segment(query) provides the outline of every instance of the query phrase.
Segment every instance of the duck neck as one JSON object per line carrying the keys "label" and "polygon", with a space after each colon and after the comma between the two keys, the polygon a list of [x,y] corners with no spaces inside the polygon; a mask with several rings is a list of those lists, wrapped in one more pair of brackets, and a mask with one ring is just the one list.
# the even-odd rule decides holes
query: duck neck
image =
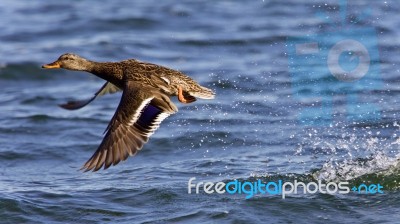
{"label": "duck neck", "polygon": [[88,61],[88,63],[86,67],[86,71],[91,73],[97,76],[118,86],[122,83],[122,70],[118,64],[117,63],[109,62],[98,62]]}

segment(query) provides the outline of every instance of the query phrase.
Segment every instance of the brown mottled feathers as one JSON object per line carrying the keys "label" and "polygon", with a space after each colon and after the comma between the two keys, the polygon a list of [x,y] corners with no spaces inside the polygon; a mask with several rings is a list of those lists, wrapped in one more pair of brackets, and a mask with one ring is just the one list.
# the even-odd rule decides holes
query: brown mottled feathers
{"label": "brown mottled feathers", "polygon": [[[167,96],[161,93],[156,89],[149,87],[145,87],[133,81],[128,81],[124,91],[119,105],[113,117],[108,126],[106,135],[94,155],[86,162],[82,168],[86,171],[92,170],[97,172],[103,165],[106,170],[110,165],[115,165],[124,160],[129,156],[133,156],[141,149],[143,145],[158,127],[162,120],[177,111],[176,107]],[[144,109],[150,105],[160,110],[156,116],[150,119],[150,122],[138,122]]]}
{"label": "brown mottled feathers", "polygon": [[92,98],[83,100],[70,101],[64,104],[58,105],[64,109],[73,110],[79,109],[87,105],[100,96],[110,93],[114,93],[121,90],[123,88],[118,86],[123,86],[122,80],[125,79],[139,82],[143,85],[149,85],[160,90],[168,95],[178,95],[177,91],[179,86],[182,87],[184,97],[190,102],[196,101],[196,97],[204,99],[213,99],[215,94],[212,90],[201,86],[188,76],[178,71],[154,64],[142,62],[134,59],[130,59],[119,62],[106,62],[102,63],[94,62],[95,64],[94,69],[90,72],[106,80],[111,80],[106,83],[96,92]]}
{"label": "brown mottled feathers", "polygon": [[99,96],[124,90],[118,107],[105,132],[107,132],[97,150],[93,155],[81,168],[85,171],[96,171],[103,167],[106,169],[112,165],[116,165],[121,161],[126,160],[129,155],[135,155],[143,146],[165,118],[177,111],[177,107],[170,101],[170,96],[178,96],[178,100],[183,103],[190,103],[196,101],[196,98],[213,99],[215,95],[213,91],[200,85],[188,76],[178,71],[154,64],[142,62],[132,59],[116,62],[97,62],[91,61],[71,53],[67,53],[60,56],[56,61],[42,66],[42,68],[49,69],[62,68],[70,70],[89,72],[107,81],[90,99],[74,101],[59,105],[63,108],[71,110],[79,109],[87,105]]}

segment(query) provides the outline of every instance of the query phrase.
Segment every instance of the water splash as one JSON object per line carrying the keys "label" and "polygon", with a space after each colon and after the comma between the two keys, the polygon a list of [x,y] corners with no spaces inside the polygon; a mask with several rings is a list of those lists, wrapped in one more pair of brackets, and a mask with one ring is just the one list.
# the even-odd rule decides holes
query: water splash
{"label": "water splash", "polygon": [[399,150],[400,138],[398,137],[399,125],[395,122],[392,124],[381,124],[378,126],[385,126],[376,130],[376,126],[361,126],[348,125],[341,128],[309,129],[305,134],[305,136],[294,152],[294,157],[302,157],[306,156],[311,157],[309,161],[313,158],[322,159],[326,161],[319,167],[310,170],[310,174],[312,178],[328,182],[335,181],[349,181],[353,183],[369,183],[378,182],[390,190],[400,189],[400,154]]}
{"label": "water splash", "polygon": [[332,159],[325,163],[320,170],[313,172],[312,175],[315,179],[319,179],[327,181],[352,180],[356,180],[361,178],[361,177],[373,174],[377,175],[377,174],[385,176],[392,175],[396,173],[395,171],[399,169],[400,153],[394,157],[390,157],[383,152],[377,152],[377,153],[366,158],[347,159],[342,162],[337,162]]}

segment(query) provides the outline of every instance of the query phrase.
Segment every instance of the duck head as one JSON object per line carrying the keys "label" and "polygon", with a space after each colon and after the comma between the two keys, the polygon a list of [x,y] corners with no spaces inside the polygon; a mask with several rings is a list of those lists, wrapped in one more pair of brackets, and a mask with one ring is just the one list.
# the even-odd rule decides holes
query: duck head
{"label": "duck head", "polygon": [[70,53],[66,53],[66,54],[61,55],[57,60],[52,63],[43,65],[42,68],[48,69],[65,68],[63,69],[83,71],[87,70],[90,63],[87,59],[83,58],[78,55]]}

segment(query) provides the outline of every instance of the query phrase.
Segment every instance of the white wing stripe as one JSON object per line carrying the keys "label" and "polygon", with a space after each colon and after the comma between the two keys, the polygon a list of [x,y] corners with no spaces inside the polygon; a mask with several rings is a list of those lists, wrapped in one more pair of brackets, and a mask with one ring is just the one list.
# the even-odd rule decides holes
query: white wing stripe
{"label": "white wing stripe", "polygon": [[151,126],[149,126],[150,130],[149,131],[146,135],[148,137],[150,137],[159,126],[162,121],[167,118],[170,114],[166,113],[160,113],[154,120]]}
{"label": "white wing stripe", "polygon": [[140,116],[144,107],[148,105],[149,103],[154,97],[149,98],[145,99],[142,103],[137,109],[135,113],[130,121],[130,122],[126,125],[131,126],[135,123],[136,123],[136,122]]}

